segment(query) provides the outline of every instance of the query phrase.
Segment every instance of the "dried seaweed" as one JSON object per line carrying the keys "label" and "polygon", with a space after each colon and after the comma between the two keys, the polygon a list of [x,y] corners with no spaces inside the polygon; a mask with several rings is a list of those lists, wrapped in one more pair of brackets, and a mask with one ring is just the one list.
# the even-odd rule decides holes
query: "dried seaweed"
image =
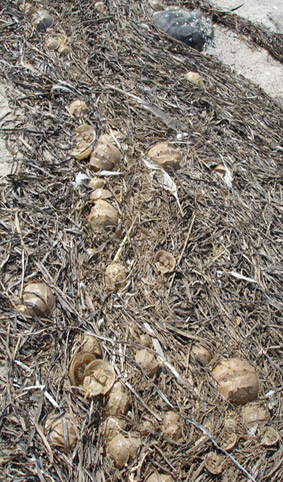
{"label": "dried seaweed", "polygon": [[[36,32],[17,2],[1,2],[0,78],[6,84],[13,116],[1,120],[1,132],[14,155],[13,171],[1,185],[0,215],[1,283],[0,375],[1,393],[0,480],[81,481],[144,481],[154,470],[169,474],[177,481],[207,482],[213,479],[204,466],[204,455],[222,445],[221,437],[225,416],[231,416],[238,420],[238,446],[231,454],[235,462],[226,454],[222,479],[233,482],[247,480],[246,470],[256,481],[274,482],[282,478],[282,443],[268,449],[262,445],[260,427],[253,435],[243,426],[240,407],[232,406],[219,395],[209,372],[217,358],[239,356],[255,366],[261,382],[258,403],[268,409],[270,424],[282,433],[282,172],[282,118],[279,106],[255,85],[232,73],[219,62],[204,56],[169,38],[154,27],[147,1],[117,0],[106,2],[106,13],[99,13],[88,0],[57,2],[43,0],[40,5],[56,17],[51,32],[65,34],[72,53],[64,56],[48,52],[45,42],[49,32]],[[86,331],[94,334],[102,346],[104,358],[112,363],[131,394],[131,410],[125,417],[128,430],[142,437],[143,442],[136,459],[132,459],[123,470],[116,470],[105,452],[100,426],[106,415],[107,399],[86,400],[72,389],[68,374],[76,334]],[[125,135],[120,144],[124,159],[113,175],[104,176],[120,218],[119,227],[93,232],[87,222],[90,209],[88,183],[73,184],[79,172],[92,177],[87,161],[77,161],[70,154],[77,122],[65,108],[76,98],[84,100],[90,108],[85,122],[94,126],[97,134],[119,130]],[[183,151],[182,169],[168,173],[177,188],[181,211],[171,193],[166,191],[142,161],[152,144],[167,140]],[[51,287],[57,298],[56,308],[50,316],[29,320],[15,314],[14,298],[22,293],[24,282],[41,278]],[[51,447],[45,429],[45,420],[52,411],[57,414],[72,413],[77,421],[78,442],[70,453]],[[104,284],[104,269],[118,257],[130,270],[128,282],[120,293],[107,293]],[[149,378],[135,361],[136,350],[144,348],[140,337],[147,333],[152,341],[148,349],[159,357],[162,367],[155,379]],[[162,417],[169,408],[183,417],[182,439],[179,443],[161,434]],[[177,261],[175,273],[162,276],[154,270],[154,254],[161,249],[171,252]],[[210,366],[202,366],[192,356],[191,349],[196,343],[205,346],[213,356]],[[228,188],[214,168],[222,163],[233,173],[232,187]],[[204,88],[186,82],[185,73],[194,70],[204,78]]]}

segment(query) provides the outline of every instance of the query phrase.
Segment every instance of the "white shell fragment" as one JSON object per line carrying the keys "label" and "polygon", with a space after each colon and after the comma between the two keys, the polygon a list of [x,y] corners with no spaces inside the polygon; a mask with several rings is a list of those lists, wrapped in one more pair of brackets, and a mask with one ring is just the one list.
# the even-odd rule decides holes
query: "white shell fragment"
{"label": "white shell fragment", "polygon": [[41,316],[49,314],[53,309],[55,305],[55,297],[53,294],[51,289],[44,282],[38,281],[31,281],[25,285],[23,292],[22,299],[16,299],[16,309],[18,313],[30,318],[34,316]]}
{"label": "white shell fragment", "polygon": [[194,84],[198,86],[203,88],[204,87],[204,83],[203,79],[199,73],[191,71],[185,74],[185,79]]}
{"label": "white shell fragment", "polygon": [[182,154],[180,151],[173,147],[167,142],[163,142],[155,145],[148,151],[147,156],[152,159],[165,169],[169,167],[176,170],[180,167],[180,162],[182,158]]}
{"label": "white shell fragment", "polygon": [[238,358],[232,358],[219,361],[213,369],[211,374],[217,383],[217,390],[228,400],[233,403],[240,405],[244,404],[257,398],[259,387],[259,382],[255,368],[246,361]]}
{"label": "white shell fragment", "polygon": [[172,254],[168,252],[163,250],[159,250],[155,255],[154,259],[154,263],[156,268],[159,273],[164,274],[173,272],[175,268],[176,264],[175,258]]}
{"label": "white shell fragment", "polygon": [[115,379],[115,372],[113,366],[109,363],[103,360],[96,359],[92,362],[86,366],[84,373],[83,387],[86,395],[86,397],[94,397],[100,395],[104,395],[110,390],[114,383]]}

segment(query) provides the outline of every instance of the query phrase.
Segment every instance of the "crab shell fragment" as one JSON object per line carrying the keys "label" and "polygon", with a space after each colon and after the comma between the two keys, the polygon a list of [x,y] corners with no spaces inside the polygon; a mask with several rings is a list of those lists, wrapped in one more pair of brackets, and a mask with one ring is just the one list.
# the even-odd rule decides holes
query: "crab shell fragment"
{"label": "crab shell fragment", "polygon": [[117,417],[111,416],[109,416],[101,425],[101,432],[103,437],[106,442],[110,442],[114,437],[120,433],[125,431],[126,427],[126,422],[122,419]]}
{"label": "crab shell fragment", "polygon": [[112,392],[111,390],[109,397],[108,404],[108,411],[110,415],[114,416],[125,415],[128,411],[130,407],[131,401],[130,403],[130,398],[127,392],[121,391],[116,391]]}
{"label": "crab shell fragment", "polygon": [[88,108],[86,103],[85,102],[78,99],[74,101],[73,101],[67,109],[68,111],[71,115],[80,119],[83,119],[87,113],[88,112]]}
{"label": "crab shell fragment", "polygon": [[211,452],[207,454],[206,455],[204,459],[204,464],[206,468],[210,473],[214,475],[218,475],[222,472],[223,468],[223,464],[224,462],[223,457],[219,456],[216,452]]}
{"label": "crab shell fragment", "polygon": [[112,387],[115,381],[115,372],[113,366],[109,363],[103,360],[97,359],[86,366],[84,373],[83,387],[85,392],[86,397],[94,397],[100,395],[105,395]]}
{"label": "crab shell fragment", "polygon": [[80,347],[80,351],[84,352],[88,352],[92,354],[97,358],[101,358],[102,354],[101,346],[97,340],[94,336],[87,333],[81,333],[77,335],[76,334],[75,340],[79,341]]}
{"label": "crab shell fragment", "polygon": [[114,144],[113,139],[108,135],[103,135],[99,137],[97,145],[91,154],[89,166],[91,170],[97,172],[101,170],[106,170],[110,171],[114,169],[115,165],[118,164],[121,159],[121,154],[118,148]]}
{"label": "crab shell fragment", "polygon": [[162,274],[170,273],[174,271],[176,264],[176,263],[175,259],[172,254],[164,250],[159,250],[155,255],[154,259],[154,263],[157,270],[159,272]]}
{"label": "crab shell fragment", "polygon": [[76,354],[74,356],[71,362],[71,364],[69,370],[69,375],[72,385],[75,386],[79,387],[83,385],[85,370],[85,369],[89,364],[95,360],[96,360],[96,356],[93,353],[84,351]]}
{"label": "crab shell fragment", "polygon": [[146,482],[174,482],[174,480],[170,475],[166,474],[160,474],[156,472],[154,472],[154,473],[150,475],[150,477],[146,479]]}
{"label": "crab shell fragment", "polygon": [[92,229],[99,227],[106,228],[110,226],[117,226],[119,218],[118,211],[108,202],[102,199],[98,199],[95,203],[90,212],[88,219]]}
{"label": "crab shell fragment", "polygon": [[181,439],[182,435],[181,420],[179,416],[179,415],[172,411],[169,411],[165,413],[163,421],[163,430],[162,430],[164,435],[169,438],[177,441]]}
{"label": "crab shell fragment", "polygon": [[75,148],[70,154],[78,160],[87,159],[93,150],[93,144],[96,135],[93,127],[86,124],[83,124],[75,129],[76,136],[75,141]]}
{"label": "crab shell fragment", "polygon": [[280,435],[278,431],[271,427],[266,427],[263,432],[261,440],[261,444],[265,446],[270,447],[275,445],[279,442],[280,438]]}
{"label": "crab shell fragment", "polygon": [[127,281],[128,271],[121,262],[113,262],[106,268],[105,273],[105,285],[108,291],[117,291],[121,289],[125,286]]}
{"label": "crab shell fragment", "polygon": [[148,351],[149,350],[143,349],[138,351],[137,352],[135,358],[136,362],[149,377],[152,377],[157,374],[157,373],[159,369],[159,363],[153,354]]}
{"label": "crab shell fragment", "polygon": [[182,158],[182,153],[178,150],[169,145],[168,141],[160,143],[155,145],[148,151],[147,156],[156,162],[165,169],[169,167],[176,170],[180,167],[180,162]]}
{"label": "crab shell fragment", "polygon": [[71,449],[75,446],[77,439],[75,424],[73,417],[69,414],[65,414],[59,418],[55,418],[54,416],[48,417],[45,423],[45,430],[47,434],[48,440],[51,446],[59,447],[65,450]]}
{"label": "crab shell fragment", "polygon": [[213,369],[211,373],[217,384],[217,390],[229,401],[238,405],[244,404],[257,398],[259,387],[259,382],[255,368],[246,361],[238,358],[220,360]]}
{"label": "crab shell fragment", "polygon": [[194,345],[192,348],[191,352],[194,357],[197,361],[203,365],[208,365],[212,358],[210,352],[204,347],[200,345]]}
{"label": "crab shell fragment", "polygon": [[50,288],[44,282],[36,281],[31,281],[25,285],[23,292],[22,299],[20,300],[16,300],[16,309],[18,313],[30,318],[34,316],[41,316],[45,314],[49,314],[53,309],[55,305],[55,297],[52,292]]}
{"label": "crab shell fragment", "polygon": [[185,74],[185,78],[190,82],[201,87],[204,87],[204,82],[202,77],[196,72],[190,71]]}
{"label": "crab shell fragment", "polygon": [[242,412],[242,418],[244,423],[248,429],[249,429],[255,426],[262,425],[266,424],[269,418],[269,414],[267,410],[263,407],[257,404],[248,404],[247,406],[243,407]]}

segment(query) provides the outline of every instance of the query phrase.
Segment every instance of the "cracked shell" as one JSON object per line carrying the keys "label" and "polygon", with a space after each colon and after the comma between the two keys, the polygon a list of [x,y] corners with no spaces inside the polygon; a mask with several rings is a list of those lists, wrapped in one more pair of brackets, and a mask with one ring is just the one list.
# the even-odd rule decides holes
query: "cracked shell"
{"label": "cracked shell", "polygon": [[238,439],[236,433],[227,431],[223,431],[222,436],[221,434],[222,440],[222,448],[228,452],[231,452],[235,447],[237,443]]}
{"label": "cracked shell", "polygon": [[175,268],[176,264],[176,262],[174,256],[170,253],[164,250],[159,250],[155,255],[154,259],[154,263],[156,268],[159,273],[164,274],[173,272]]}
{"label": "cracked shell", "polygon": [[264,408],[257,404],[248,404],[247,406],[243,407],[242,412],[242,417],[243,421],[247,428],[251,428],[254,426],[260,425],[264,425],[268,420],[269,419],[269,415],[268,411]]}
{"label": "cracked shell", "polygon": [[210,473],[214,475],[218,475],[222,472],[223,468],[223,464],[224,462],[223,457],[219,456],[216,452],[211,452],[207,454],[206,455],[204,459],[204,464],[206,468]]}
{"label": "cracked shell", "polygon": [[98,199],[92,208],[88,217],[88,220],[93,230],[97,227],[107,228],[109,226],[117,226],[119,218],[117,210],[108,202],[102,199]]}
{"label": "cracked shell", "polygon": [[80,351],[85,352],[91,353],[92,354],[97,358],[101,358],[102,354],[101,346],[95,337],[87,333],[81,333],[77,335],[76,334],[75,340],[77,340],[80,344]]}
{"label": "cracked shell", "polygon": [[275,445],[279,442],[280,438],[280,435],[278,431],[271,427],[266,427],[263,431],[261,440],[261,444],[268,447]]}
{"label": "cracked shell", "polygon": [[159,363],[154,355],[145,349],[144,349],[137,351],[135,358],[136,362],[149,377],[152,377],[157,374],[157,373],[159,369]]}
{"label": "cracked shell", "polygon": [[79,160],[85,159],[89,157],[89,156],[93,150],[93,144],[96,135],[93,127],[86,124],[83,124],[75,129],[76,136],[75,139],[75,147],[71,153],[72,156]]}
{"label": "cracked shell", "polygon": [[115,381],[115,372],[113,366],[109,363],[103,360],[96,359],[89,364],[85,367],[84,375],[83,386],[85,393],[87,397],[94,397],[100,395],[105,395],[112,387]]}
{"label": "cracked shell", "polygon": [[257,398],[259,387],[259,382],[255,368],[246,361],[238,358],[231,358],[229,359],[220,360],[213,369],[211,373],[217,384],[216,388],[227,400],[238,405],[244,404]]}
{"label": "cracked shell", "polygon": [[101,170],[106,170],[110,171],[114,169],[115,165],[119,163],[121,159],[121,154],[119,150],[113,143],[113,139],[108,135],[102,135],[98,140],[97,145],[93,151],[91,156],[89,166],[93,171],[97,172]]}
{"label": "cracked shell", "polygon": [[23,292],[22,299],[20,300],[16,300],[16,309],[18,313],[30,318],[34,316],[41,316],[45,314],[49,314],[53,309],[55,305],[55,297],[53,294],[51,289],[44,282],[36,281],[31,281],[25,285]]}
{"label": "cracked shell", "polygon": [[97,189],[95,189],[90,195],[90,201],[96,201],[99,199],[109,199],[114,196],[112,194],[109,190],[105,189],[99,188]]}
{"label": "cracked shell", "polygon": [[172,411],[169,411],[165,413],[163,421],[163,434],[167,437],[175,441],[180,440],[181,436],[182,438],[181,420],[179,416],[179,415]]}
{"label": "cracked shell", "polygon": [[182,153],[178,150],[170,146],[168,142],[164,142],[154,145],[148,152],[148,157],[158,163],[160,167],[162,167],[165,169],[169,167],[176,170],[180,167],[180,162],[182,158]]}
{"label": "cracked shell", "polygon": [[105,285],[108,291],[117,291],[121,289],[125,286],[127,281],[128,271],[121,262],[115,262],[113,263],[112,263],[106,268],[105,273]]}
{"label": "cracked shell", "polygon": [[96,360],[96,358],[94,354],[89,352],[80,352],[76,354],[75,354],[71,362],[71,364],[69,370],[69,377],[73,386],[75,386],[79,387],[83,385],[85,370],[88,365],[95,360]]}
{"label": "cracked shell", "polygon": [[52,416],[47,417],[45,424],[45,432],[46,430],[48,440],[51,446],[58,447],[65,450],[72,449],[76,445],[77,439],[74,420],[72,416],[66,413],[65,416],[58,417]]}
{"label": "cracked shell", "polygon": [[67,109],[68,111],[71,115],[80,119],[83,119],[87,113],[88,112],[88,108],[86,103],[85,102],[78,99],[74,101],[73,101]]}

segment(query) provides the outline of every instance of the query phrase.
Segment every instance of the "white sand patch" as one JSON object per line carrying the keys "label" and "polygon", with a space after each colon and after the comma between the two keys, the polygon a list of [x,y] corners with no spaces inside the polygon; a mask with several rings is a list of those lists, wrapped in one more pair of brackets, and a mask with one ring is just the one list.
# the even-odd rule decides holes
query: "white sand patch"
{"label": "white sand patch", "polygon": [[238,16],[243,17],[255,23],[260,23],[267,28],[278,33],[283,33],[283,0],[211,0],[211,4],[225,10],[230,10],[239,7],[235,12]]}

